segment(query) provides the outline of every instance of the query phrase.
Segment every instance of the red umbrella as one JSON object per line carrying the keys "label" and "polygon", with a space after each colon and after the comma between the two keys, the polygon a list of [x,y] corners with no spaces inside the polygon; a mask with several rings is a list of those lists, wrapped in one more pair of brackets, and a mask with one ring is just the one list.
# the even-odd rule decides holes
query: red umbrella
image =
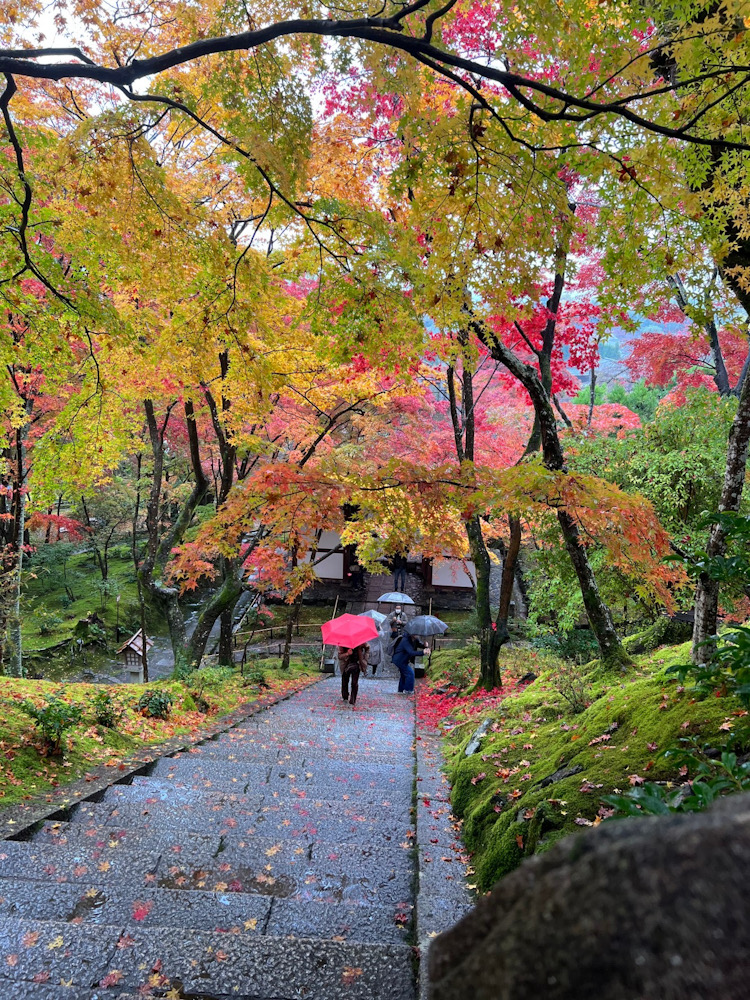
{"label": "red umbrella", "polygon": [[378,637],[377,627],[373,619],[346,613],[321,625],[323,640],[325,644],[349,647],[353,648]]}

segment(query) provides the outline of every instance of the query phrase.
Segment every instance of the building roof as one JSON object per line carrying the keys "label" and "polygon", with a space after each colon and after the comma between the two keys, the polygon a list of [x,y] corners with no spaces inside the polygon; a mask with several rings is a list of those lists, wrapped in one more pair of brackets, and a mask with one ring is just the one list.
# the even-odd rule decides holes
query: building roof
{"label": "building roof", "polygon": [[[128,649],[131,649],[141,656],[143,651],[142,635],[142,631],[140,628],[135,634],[124,643],[117,651],[118,654]],[[153,646],[154,642],[153,640],[147,637],[146,640],[146,647],[148,651]]]}

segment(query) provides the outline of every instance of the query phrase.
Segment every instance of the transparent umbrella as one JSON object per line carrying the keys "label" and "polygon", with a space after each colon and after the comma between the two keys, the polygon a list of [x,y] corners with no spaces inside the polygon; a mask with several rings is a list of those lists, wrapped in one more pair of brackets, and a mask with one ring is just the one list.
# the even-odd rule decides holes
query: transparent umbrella
{"label": "transparent umbrella", "polygon": [[377,603],[388,603],[406,605],[414,605],[415,602],[406,594],[398,592],[386,592],[377,599]]}
{"label": "transparent umbrella", "polygon": [[442,634],[447,631],[449,626],[437,617],[430,615],[420,615],[409,620],[406,625],[406,630],[409,634],[417,636],[426,637]]}
{"label": "transparent umbrella", "polygon": [[372,609],[359,614],[359,617],[368,617],[374,620],[379,627],[385,620],[387,616],[380,612]]}

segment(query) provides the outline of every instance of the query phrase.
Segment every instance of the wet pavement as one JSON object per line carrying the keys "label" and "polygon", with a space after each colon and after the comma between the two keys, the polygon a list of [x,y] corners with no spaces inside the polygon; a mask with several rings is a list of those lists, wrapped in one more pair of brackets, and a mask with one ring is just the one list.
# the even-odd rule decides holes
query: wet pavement
{"label": "wet pavement", "polygon": [[[444,872],[424,855],[439,841],[447,859],[455,831],[435,832],[448,821],[447,786],[439,773],[439,751],[416,740],[413,698],[396,695],[393,679],[363,680],[356,710],[341,700],[339,678],[329,678],[185,753],[159,760],[147,776],[107,788],[97,801],[83,801],[62,819],[47,822],[29,841],[0,841],[0,999],[89,1000],[143,996],[191,1000],[338,1000],[413,1000],[417,995],[417,948],[464,913],[469,901],[456,867]],[[417,892],[426,905],[417,931],[415,912]],[[416,825],[417,814],[424,813],[421,831]]]}

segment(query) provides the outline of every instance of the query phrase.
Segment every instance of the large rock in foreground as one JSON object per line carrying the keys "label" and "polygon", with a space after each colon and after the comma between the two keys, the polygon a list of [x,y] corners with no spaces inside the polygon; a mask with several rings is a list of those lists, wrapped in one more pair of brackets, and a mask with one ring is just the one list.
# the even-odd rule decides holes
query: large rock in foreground
{"label": "large rock in foreground", "polygon": [[614,821],[558,843],[548,853],[532,858],[499,882],[458,925],[434,940],[429,956],[430,1000],[678,1000],[746,1000],[750,995],[750,793],[722,800],[708,812],[695,815]]}

